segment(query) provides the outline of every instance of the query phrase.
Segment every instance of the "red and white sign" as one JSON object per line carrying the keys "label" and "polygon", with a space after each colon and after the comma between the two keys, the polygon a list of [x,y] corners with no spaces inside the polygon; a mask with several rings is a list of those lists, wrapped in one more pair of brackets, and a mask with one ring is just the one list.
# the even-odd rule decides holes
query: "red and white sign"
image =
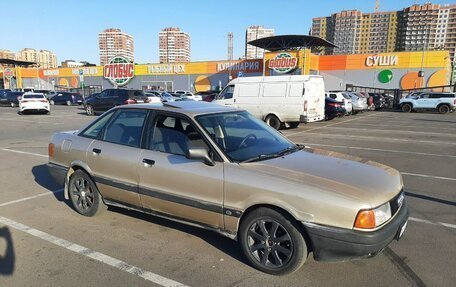
{"label": "red and white sign", "polygon": [[122,56],[116,56],[111,59],[108,64],[105,65],[103,71],[104,69],[103,76],[116,86],[123,86],[127,84],[134,76],[134,64],[132,63],[126,58]]}
{"label": "red and white sign", "polygon": [[8,68],[6,68],[3,72],[4,79],[5,78],[9,80],[14,76],[12,69]]}
{"label": "red and white sign", "polygon": [[296,68],[297,67],[298,59],[290,54],[288,53],[278,53],[274,58],[269,60],[268,67],[270,69],[272,69],[278,73],[287,73]]}

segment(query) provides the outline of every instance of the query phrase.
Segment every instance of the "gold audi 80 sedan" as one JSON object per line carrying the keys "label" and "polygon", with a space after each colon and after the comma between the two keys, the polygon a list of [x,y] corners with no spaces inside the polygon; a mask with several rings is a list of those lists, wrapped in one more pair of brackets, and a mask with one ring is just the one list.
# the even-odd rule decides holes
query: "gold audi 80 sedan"
{"label": "gold audi 80 sedan", "polygon": [[146,104],[114,107],[81,130],[55,133],[49,145],[49,169],[53,177],[64,186],[64,195],[77,212],[85,216],[92,216],[112,205],[140,211],[216,231],[237,241],[251,265],[260,270],[272,274],[284,274],[293,272],[300,268],[310,252],[318,261],[342,261],[347,259],[372,257],[382,250],[393,240],[399,240],[405,231],[409,212],[404,197],[402,177],[397,170],[375,162],[295,144],[244,110],[236,109],[203,102],[184,101],[161,104]]}

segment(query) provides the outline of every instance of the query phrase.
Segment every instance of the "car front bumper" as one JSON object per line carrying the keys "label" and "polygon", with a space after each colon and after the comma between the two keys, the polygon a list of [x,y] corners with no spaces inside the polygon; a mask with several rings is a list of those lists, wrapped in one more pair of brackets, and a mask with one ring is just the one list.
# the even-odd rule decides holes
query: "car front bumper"
{"label": "car front bumper", "polygon": [[409,213],[406,201],[404,199],[404,203],[393,219],[380,229],[370,232],[365,232],[348,229],[338,228],[325,226],[303,222],[305,228],[312,244],[314,259],[318,261],[344,261],[352,259],[373,257],[381,251],[395,239],[398,240],[402,237],[408,218]]}

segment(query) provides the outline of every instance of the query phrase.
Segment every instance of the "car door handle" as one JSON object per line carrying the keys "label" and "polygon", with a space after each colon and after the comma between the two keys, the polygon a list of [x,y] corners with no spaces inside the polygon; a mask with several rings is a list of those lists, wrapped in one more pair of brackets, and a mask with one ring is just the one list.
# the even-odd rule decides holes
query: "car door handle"
{"label": "car door handle", "polygon": [[94,149],[92,150],[94,155],[97,155],[101,153],[101,149],[96,148],[92,148]]}
{"label": "car door handle", "polygon": [[153,166],[155,163],[155,161],[153,160],[144,158],[142,161],[144,164],[144,166],[149,167]]}

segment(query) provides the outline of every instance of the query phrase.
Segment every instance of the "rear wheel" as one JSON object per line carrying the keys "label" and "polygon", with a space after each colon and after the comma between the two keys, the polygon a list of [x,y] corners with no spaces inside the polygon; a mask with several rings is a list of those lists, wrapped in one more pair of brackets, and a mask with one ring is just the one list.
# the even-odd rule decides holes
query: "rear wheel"
{"label": "rear wheel", "polygon": [[92,179],[82,170],[76,170],[71,176],[68,184],[68,188],[71,201],[73,206],[76,211],[82,215],[87,216],[93,216],[101,212],[106,209],[106,205],[103,202],[96,186]]}
{"label": "rear wheel", "polygon": [[17,106],[16,103],[12,102],[10,104],[12,108],[15,108]]}
{"label": "rear wheel", "polygon": [[86,105],[86,114],[90,116],[96,115],[95,114],[93,107],[90,105]]}
{"label": "rear wheel", "polygon": [[66,100],[66,104],[67,106],[71,106],[72,104],[72,102],[68,100],[67,102]]}
{"label": "rear wheel", "polygon": [[447,105],[442,105],[438,107],[438,112],[441,114],[445,114],[449,112],[450,112],[450,107]]}
{"label": "rear wheel", "polygon": [[300,268],[306,260],[308,252],[306,243],[294,220],[273,209],[261,207],[255,210],[246,216],[241,223],[239,233],[239,239],[242,250],[250,263],[256,268],[267,273],[276,275],[292,273]]}
{"label": "rear wheel", "polygon": [[56,105],[55,104],[53,100],[50,100],[50,104],[52,105]]}
{"label": "rear wheel", "polygon": [[273,128],[277,130],[279,130],[282,125],[282,122],[274,115],[268,115],[265,120],[266,123]]}
{"label": "rear wheel", "polygon": [[412,111],[412,106],[409,104],[404,104],[401,109],[403,112],[407,112],[407,113]]}

